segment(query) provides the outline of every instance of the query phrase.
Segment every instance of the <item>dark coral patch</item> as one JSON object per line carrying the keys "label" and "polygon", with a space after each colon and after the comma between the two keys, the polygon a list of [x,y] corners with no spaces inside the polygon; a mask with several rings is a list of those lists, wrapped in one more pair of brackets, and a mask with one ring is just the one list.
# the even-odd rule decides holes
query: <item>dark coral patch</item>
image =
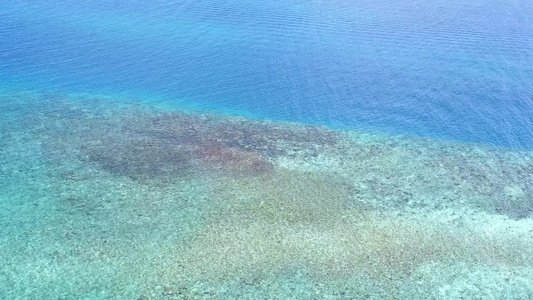
{"label": "dark coral patch", "polygon": [[198,159],[202,161],[203,165],[213,170],[219,170],[223,172],[230,172],[233,174],[239,174],[249,176],[256,176],[265,174],[273,170],[273,165],[264,159],[258,154],[252,151],[244,151],[240,149],[228,147],[200,147],[193,152]]}
{"label": "dark coral patch", "polygon": [[276,157],[302,152],[313,155],[323,146],[336,144],[338,138],[332,131],[308,126],[280,125],[243,119],[224,118],[201,115],[193,115],[178,113],[166,113],[162,114],[136,114],[115,120],[109,120],[103,125],[94,126],[91,134],[82,138],[81,152],[85,159],[98,164],[105,170],[118,176],[124,176],[140,181],[153,179],[171,181],[197,171],[209,171],[232,176],[259,176],[271,172],[274,168],[270,161]]}
{"label": "dark coral patch", "polygon": [[168,113],[146,118],[147,124],[140,129],[144,133],[175,141],[181,144],[212,147],[226,147],[256,152],[265,157],[274,157],[300,151],[316,151],[316,147],[331,145],[336,145],[339,137],[333,131],[318,127],[268,123],[243,119],[224,118],[209,116],[198,116],[174,113]]}
{"label": "dark coral patch", "polygon": [[87,159],[98,164],[101,168],[110,173],[119,176],[125,176],[138,181],[144,181],[157,179],[163,181],[172,181],[178,178],[186,175],[192,171],[191,158],[188,152],[176,145],[171,144],[159,139],[155,139],[144,137],[131,137],[126,134],[122,136],[106,137],[101,139],[89,140],[81,148]]}

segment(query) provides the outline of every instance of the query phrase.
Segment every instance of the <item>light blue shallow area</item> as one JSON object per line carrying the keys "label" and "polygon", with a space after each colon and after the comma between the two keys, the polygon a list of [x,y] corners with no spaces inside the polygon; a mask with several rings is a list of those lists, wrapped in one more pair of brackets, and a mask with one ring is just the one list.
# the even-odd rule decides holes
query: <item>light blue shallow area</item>
{"label": "light blue shallow area", "polygon": [[187,102],[204,109],[225,111],[261,118],[326,125],[337,128],[350,128],[419,135],[468,142],[478,142],[508,147],[533,149],[533,3],[526,0],[504,1],[499,0],[375,1],[212,1],[93,1],[3,1],[0,11],[0,76],[6,86],[9,81],[50,91],[118,93],[163,99],[176,103]]}

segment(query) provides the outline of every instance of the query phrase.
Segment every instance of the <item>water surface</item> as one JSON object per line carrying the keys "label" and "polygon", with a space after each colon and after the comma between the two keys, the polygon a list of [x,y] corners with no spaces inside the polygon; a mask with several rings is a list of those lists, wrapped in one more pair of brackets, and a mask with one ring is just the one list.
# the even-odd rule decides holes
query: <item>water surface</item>
{"label": "water surface", "polygon": [[48,1],[19,1],[3,4],[0,9],[1,75],[6,80],[17,80],[53,90],[127,93],[162,98],[175,103],[186,102],[203,108],[262,118],[326,125],[338,128],[367,129],[531,149],[533,145],[533,86],[533,21],[533,6],[527,1],[397,1],[379,4],[374,1],[298,1],[250,2],[184,1],[177,3],[162,1],[93,1],[86,3]]}
{"label": "water surface", "polygon": [[533,21],[533,6],[527,1],[361,1],[160,1],[94,1],[20,0],[0,4],[0,262],[0,299],[533,299]]}

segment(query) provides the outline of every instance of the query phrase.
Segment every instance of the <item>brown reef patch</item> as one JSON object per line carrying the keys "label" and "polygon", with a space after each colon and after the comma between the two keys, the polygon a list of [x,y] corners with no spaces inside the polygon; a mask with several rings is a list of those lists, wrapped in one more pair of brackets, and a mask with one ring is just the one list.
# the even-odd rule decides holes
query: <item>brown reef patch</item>
{"label": "brown reef patch", "polygon": [[117,134],[111,137],[107,136],[99,139],[91,139],[87,141],[82,145],[81,150],[89,161],[97,163],[104,170],[115,175],[128,177],[134,180],[141,181],[156,179],[163,181],[171,181],[178,177],[184,176],[192,171],[191,157],[189,152],[176,145],[170,144],[158,139],[154,139],[146,137],[131,137],[126,134],[121,136]]}
{"label": "brown reef patch", "polygon": [[177,178],[200,171],[214,172],[218,175],[241,176],[261,176],[275,170],[270,160],[277,157],[302,152],[308,155],[316,155],[321,147],[330,146],[337,144],[337,136],[331,131],[319,127],[274,124],[249,120],[177,113],[139,113],[116,119],[107,119],[100,124],[92,124],[91,134],[81,136],[80,153],[85,160],[96,163],[104,170],[114,175],[127,177],[140,181],[155,179],[162,181],[171,181]]}
{"label": "brown reef patch", "polygon": [[337,145],[338,137],[335,132],[323,128],[310,126],[268,123],[239,118],[226,118],[203,115],[199,116],[175,113],[166,113],[146,118],[146,124],[141,128],[136,128],[142,133],[174,141],[180,144],[186,144],[205,147],[218,147],[239,149],[245,151],[252,151],[258,153],[264,157],[274,157],[300,151],[316,151],[316,147]]}
{"label": "brown reef patch", "polygon": [[244,151],[240,149],[228,147],[199,147],[193,151],[194,155],[203,162],[203,165],[213,170],[219,170],[223,172],[232,172],[233,174],[237,174],[249,176],[253,176],[265,174],[273,170],[273,165],[264,159],[257,153],[250,151]]}

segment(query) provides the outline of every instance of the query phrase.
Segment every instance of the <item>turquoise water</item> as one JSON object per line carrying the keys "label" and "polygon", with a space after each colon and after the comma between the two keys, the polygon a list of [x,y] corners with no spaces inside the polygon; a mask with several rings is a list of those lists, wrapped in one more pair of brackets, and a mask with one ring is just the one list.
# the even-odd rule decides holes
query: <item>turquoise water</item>
{"label": "turquoise water", "polygon": [[384,4],[373,1],[228,1],[90,1],[21,1],[0,4],[0,262],[0,299],[533,299],[533,36],[533,6],[527,1],[390,1]]}
{"label": "turquoise water", "polygon": [[516,148],[533,148],[533,121],[532,92],[533,70],[532,5],[527,1],[504,2],[500,1],[396,1],[378,4],[373,1],[342,2],[310,1],[241,2],[185,1],[175,3],[164,1],[93,1],[85,3],[49,1],[11,1],[0,8],[1,76],[4,80],[19,80],[48,90],[142,94],[165,99],[171,102],[190,101],[213,110],[224,109],[268,119],[301,122],[343,128],[362,129],[427,136],[466,142],[479,142]]}

